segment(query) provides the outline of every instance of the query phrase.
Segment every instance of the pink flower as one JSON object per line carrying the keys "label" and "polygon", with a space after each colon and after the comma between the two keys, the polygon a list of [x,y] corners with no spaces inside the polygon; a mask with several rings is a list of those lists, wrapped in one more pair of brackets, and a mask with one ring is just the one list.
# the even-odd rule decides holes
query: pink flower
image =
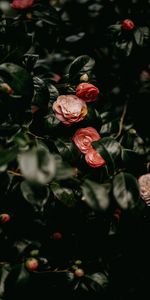
{"label": "pink flower", "polygon": [[91,142],[92,143],[93,141],[97,141],[101,138],[98,132],[92,127],[88,127],[84,128],[81,128],[76,131],[72,139],[76,145],[82,153],[86,154],[88,150],[92,148]]}
{"label": "pink flower", "polygon": [[96,101],[96,99],[99,93],[99,89],[92,84],[88,83],[82,83],[78,85],[76,89],[76,95],[80,98],[84,100],[86,102],[92,102]]}
{"label": "pink flower", "polygon": [[139,177],[138,182],[139,182],[140,190],[141,198],[145,201],[148,206],[150,206],[150,173],[143,175]]}
{"label": "pink flower", "polygon": [[70,124],[78,122],[84,119],[87,114],[87,106],[85,102],[77,97],[78,96],[70,95],[62,95],[57,98],[57,99],[53,104],[53,109],[55,113],[57,119],[61,121],[63,123],[67,125],[72,125]]}
{"label": "pink flower", "polygon": [[35,0],[12,0],[14,1],[10,4],[13,9],[18,9],[19,10],[26,9],[32,6],[33,5]]}
{"label": "pink flower", "polygon": [[96,150],[92,148],[93,149],[89,149],[86,154],[85,157],[85,159],[88,165],[93,168],[101,167],[105,165],[106,163],[105,161]]}

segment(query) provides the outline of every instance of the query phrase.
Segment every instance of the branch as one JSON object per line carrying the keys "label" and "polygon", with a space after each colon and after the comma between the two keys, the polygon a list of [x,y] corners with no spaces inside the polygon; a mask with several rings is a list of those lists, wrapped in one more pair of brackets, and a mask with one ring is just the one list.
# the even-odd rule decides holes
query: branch
{"label": "branch", "polygon": [[123,129],[124,121],[127,111],[128,106],[128,102],[126,102],[123,108],[123,111],[120,119],[119,126],[119,130],[115,137],[113,138],[118,139],[119,138],[121,134]]}
{"label": "branch", "polygon": [[8,173],[15,176],[19,177],[23,177],[21,173],[10,170],[7,170]]}

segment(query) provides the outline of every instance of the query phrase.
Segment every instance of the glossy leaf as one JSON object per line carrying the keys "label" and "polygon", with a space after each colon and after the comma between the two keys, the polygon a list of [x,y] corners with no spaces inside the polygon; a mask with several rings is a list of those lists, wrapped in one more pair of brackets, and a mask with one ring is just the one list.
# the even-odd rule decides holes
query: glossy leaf
{"label": "glossy leaf", "polygon": [[5,281],[11,270],[10,265],[8,263],[4,263],[4,265],[3,263],[1,267],[0,265],[0,298],[3,298],[4,297],[5,289]]}
{"label": "glossy leaf", "polygon": [[82,55],[84,56],[80,56],[75,59],[71,64],[69,68],[69,77],[71,81],[76,79],[78,77],[85,73],[89,73],[93,68],[95,64],[95,60],[90,57],[86,55]]}
{"label": "glossy leaf", "polygon": [[100,211],[106,211],[108,208],[110,204],[110,196],[111,184],[107,183],[108,184],[102,184],[94,182],[89,180],[85,180],[82,186],[83,196],[83,201],[85,201],[93,210]]}
{"label": "glossy leaf", "polygon": [[16,159],[18,152],[18,148],[19,147],[15,146],[11,148],[6,150],[0,150],[0,166],[5,165],[3,164],[7,164]]}
{"label": "glossy leaf", "polygon": [[60,186],[58,183],[54,182],[52,182],[50,186],[53,193],[56,199],[60,201],[61,203],[70,208],[75,206],[76,203],[76,199],[72,189],[67,187]]}
{"label": "glossy leaf", "polygon": [[44,206],[46,203],[48,199],[49,195],[49,188],[45,186],[35,185],[32,184],[32,185],[28,182],[27,181],[23,181],[20,186],[22,194],[25,200],[30,203],[33,207],[34,208],[37,210],[43,211]]}
{"label": "glossy leaf", "polygon": [[135,209],[139,202],[139,189],[138,184],[136,178],[132,175],[128,173],[125,173],[121,172],[114,177],[113,184],[113,194],[116,201],[120,208],[124,210],[130,210]]}
{"label": "glossy leaf", "polygon": [[114,139],[110,137],[105,137],[98,141],[92,143],[93,146],[104,159],[106,162],[107,167],[109,172],[111,176],[118,167],[118,163],[120,162],[121,158],[121,147],[119,143]]}
{"label": "glossy leaf", "polygon": [[18,160],[20,169],[24,178],[31,182],[42,184],[46,184],[51,181],[55,174],[55,162],[53,157],[45,145],[41,143],[38,143],[38,145],[34,146],[30,149],[24,152],[23,152],[18,155]]}

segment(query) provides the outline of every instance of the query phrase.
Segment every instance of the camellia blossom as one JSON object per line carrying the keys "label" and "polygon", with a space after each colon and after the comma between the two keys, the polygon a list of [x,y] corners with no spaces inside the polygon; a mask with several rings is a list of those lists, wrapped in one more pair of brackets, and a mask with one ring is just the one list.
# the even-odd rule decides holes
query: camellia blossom
{"label": "camellia blossom", "polygon": [[150,205],[150,173],[140,176],[138,180],[140,188],[140,193],[141,197],[149,207]]}
{"label": "camellia blossom", "polygon": [[99,153],[93,148],[89,150],[88,150],[85,156],[85,159],[88,165],[93,168],[101,167],[105,165],[106,163],[105,161]]}
{"label": "camellia blossom", "polygon": [[62,95],[57,98],[57,99],[53,104],[53,109],[55,113],[57,119],[61,121],[63,123],[67,125],[72,125],[70,124],[78,122],[84,119],[87,114],[88,111],[86,103],[81,99],[74,95]]}
{"label": "camellia blossom", "polygon": [[122,23],[122,28],[127,31],[128,31],[132,30],[135,26],[135,25],[132,20],[128,19],[125,19]]}
{"label": "camellia blossom", "polygon": [[90,150],[92,147],[91,143],[94,141],[98,141],[101,138],[99,134],[96,130],[95,128],[91,127],[87,127],[85,128],[81,128],[76,131],[72,139],[75,144],[82,153],[86,154],[88,150]]}
{"label": "camellia blossom", "polygon": [[34,4],[35,0],[12,0],[14,1],[10,4],[13,9],[17,9],[19,10],[26,9],[30,7]]}
{"label": "camellia blossom", "polygon": [[78,85],[76,89],[76,95],[80,98],[84,100],[86,102],[92,102],[96,101],[97,97],[99,93],[99,89],[95,86],[93,84],[87,83],[82,83]]}

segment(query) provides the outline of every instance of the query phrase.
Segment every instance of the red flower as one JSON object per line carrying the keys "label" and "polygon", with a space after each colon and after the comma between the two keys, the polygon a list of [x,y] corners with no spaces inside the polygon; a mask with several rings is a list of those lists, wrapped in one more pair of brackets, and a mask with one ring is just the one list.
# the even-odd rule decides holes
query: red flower
{"label": "red flower", "polygon": [[138,180],[140,188],[140,191],[141,197],[149,207],[150,205],[150,173],[148,174],[147,174],[140,176],[140,178]]}
{"label": "red flower", "polygon": [[84,128],[81,128],[76,131],[72,139],[76,145],[82,153],[86,154],[88,150],[92,148],[91,142],[92,143],[93,141],[97,141],[101,138],[98,132],[92,127],[88,127]]}
{"label": "red flower", "polygon": [[14,1],[10,4],[13,9],[18,9],[19,10],[26,9],[30,7],[34,4],[34,0],[12,0]]}
{"label": "red flower", "polygon": [[0,86],[0,91],[1,91],[8,94],[12,94],[13,93],[13,89],[6,83],[1,83]]}
{"label": "red flower", "polygon": [[10,215],[5,213],[4,213],[0,215],[0,220],[2,224],[6,223],[10,221]]}
{"label": "red flower", "polygon": [[89,152],[88,150],[85,156],[85,159],[88,165],[91,167],[95,168],[104,166],[106,163],[105,161],[96,150],[92,148],[91,150],[90,148]]}
{"label": "red flower", "polygon": [[74,275],[78,278],[80,278],[84,276],[85,274],[84,270],[79,268],[75,270]]}
{"label": "red flower", "polygon": [[76,95],[80,98],[84,100],[86,102],[92,102],[96,101],[96,99],[99,93],[99,89],[93,85],[89,83],[82,83],[78,85],[76,89]]}
{"label": "red flower", "polygon": [[135,26],[135,25],[132,20],[129,19],[125,19],[122,23],[122,27],[123,29],[128,31],[132,30]]}
{"label": "red flower", "polygon": [[53,240],[57,241],[62,240],[62,233],[60,232],[54,232],[52,236]]}
{"label": "red flower", "polygon": [[87,107],[85,102],[77,97],[78,96],[70,95],[62,95],[57,98],[57,99],[53,104],[53,109],[55,113],[57,119],[67,125],[72,125],[70,124],[78,122],[84,119],[87,114]]}
{"label": "red flower", "polygon": [[26,261],[26,265],[25,263],[27,269],[30,271],[34,271],[37,270],[37,269],[39,265],[38,260],[34,258],[30,258]]}

